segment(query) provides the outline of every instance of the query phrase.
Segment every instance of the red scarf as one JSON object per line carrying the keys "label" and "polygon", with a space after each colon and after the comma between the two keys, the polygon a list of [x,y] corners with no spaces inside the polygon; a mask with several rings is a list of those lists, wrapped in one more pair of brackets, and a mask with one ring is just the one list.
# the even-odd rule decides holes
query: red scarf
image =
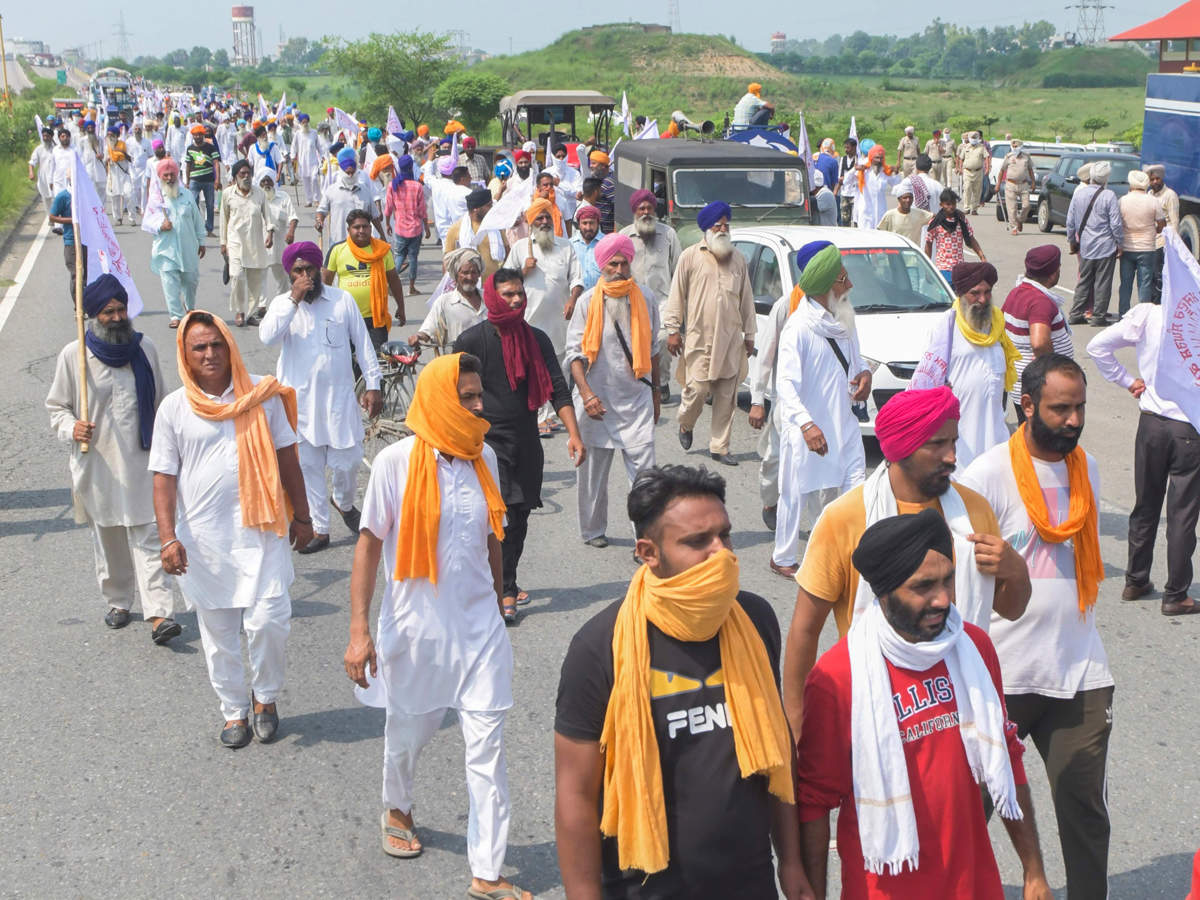
{"label": "red scarf", "polygon": [[503,359],[510,387],[514,391],[524,378],[528,384],[528,409],[536,410],[546,403],[552,395],[551,379],[533,330],[524,319],[525,304],[512,310],[496,291],[493,274],[486,279],[483,291],[483,301],[487,310],[488,321],[496,327],[500,334]]}

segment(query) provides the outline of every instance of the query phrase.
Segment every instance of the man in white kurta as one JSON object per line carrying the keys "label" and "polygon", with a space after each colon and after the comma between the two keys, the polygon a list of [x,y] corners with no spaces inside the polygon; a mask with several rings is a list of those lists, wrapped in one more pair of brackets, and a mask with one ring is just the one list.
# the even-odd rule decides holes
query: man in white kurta
{"label": "man in white kurta", "polygon": [[910,389],[924,389],[949,384],[959,402],[961,413],[956,445],[957,467],[960,473],[978,456],[1010,437],[1005,420],[1006,384],[1015,382],[1015,361],[1020,358],[1005,330],[1003,313],[991,303],[992,288],[999,277],[991,263],[959,263],[952,272],[953,288],[959,298],[951,309],[936,321],[931,329],[926,349],[910,382]]}
{"label": "man in white kurta", "polygon": [[297,390],[299,454],[315,539],[301,552],[314,553],[329,545],[330,491],[326,489],[326,471],[331,475],[332,501],[351,533],[358,534],[359,513],[355,505],[358,469],[363,457],[364,427],[356,400],[351,348],[356,356],[367,387],[362,402],[377,412],[381,406],[379,361],[359,308],[350,293],[320,282],[321,257],[319,248],[310,241],[289,245],[282,259],[288,267],[289,291],[273,298],[258,329],[262,344],[280,348],[276,375],[281,384]]}
{"label": "man in white kurta", "polygon": [[266,301],[264,288],[268,269],[272,261],[270,252],[275,236],[270,211],[265,194],[253,184],[253,168],[244,159],[232,165],[234,185],[222,192],[220,208],[220,242],[222,254],[227,257],[230,279],[230,307],[235,316],[235,324],[242,327],[248,314]]}
{"label": "man in white kurta", "polygon": [[[641,285],[645,285],[655,296],[660,304],[660,319],[665,310],[665,305],[669,296],[671,283],[682,249],[674,228],[656,219],[657,199],[651,191],[643,189],[634,192],[630,200],[634,221],[619,232],[633,240],[635,255],[632,270],[633,277]],[[664,401],[669,397],[670,356],[664,353],[659,360],[659,383]],[[662,334],[658,338],[665,342],[666,335]]]}
{"label": "man in white kurta", "polygon": [[30,180],[35,180],[38,193],[42,200],[47,215],[55,193],[53,189],[54,163],[54,153],[53,130],[48,127],[42,128],[41,141],[34,149],[28,162]]}
{"label": "man in white kurta", "polygon": [[[456,711],[464,737],[468,794],[467,857],[476,890],[494,890],[501,886],[510,815],[503,732],[507,710],[512,707],[513,653],[498,607],[500,545],[490,526],[486,495],[474,462],[436,449],[426,438],[413,435],[387,447],[375,458],[366,490],[352,576],[350,642],[345,655],[346,672],[360,687],[357,695],[364,704],[386,708],[381,826],[383,851],[394,856],[417,856],[421,849],[413,819],[415,769],[418,756],[441,727],[448,710]],[[413,453],[431,453],[440,504],[434,559],[437,577],[396,577],[398,541],[417,539],[400,528]],[[457,395],[430,397],[440,410],[481,416],[483,407],[478,359],[465,353],[437,357],[422,371],[422,379],[448,365],[457,367]],[[385,582],[374,643],[369,630],[370,604],[381,559]],[[480,457],[494,484],[500,483],[495,451],[483,443]],[[411,409],[422,408],[428,395],[419,379]]]}
{"label": "man in white kurta", "polygon": [[467,197],[472,191],[469,174],[465,167],[457,167],[448,172],[443,172],[434,178],[431,187],[431,202],[435,227],[440,241],[444,244],[450,228],[468,214]]}
{"label": "man in white kurta", "polygon": [[72,136],[70,130],[64,127],[60,127],[57,132],[57,143],[53,150],[52,189],[55,196],[63,190],[70,190],[76,149],[72,142]]}
{"label": "man in white kurta", "polygon": [[750,406],[748,420],[751,428],[760,432],[756,450],[760,456],[759,487],[763,520],[769,529],[774,531],[777,523],[777,508],[780,492],[779,484],[780,440],[775,416],[766,414],[766,401],[776,402],[775,387],[780,337],[791,311],[791,298],[785,295],[774,303],[762,330],[756,336],[758,351],[752,373]]}
{"label": "man in white kurta", "polygon": [[802,528],[809,527],[826,504],[865,480],[865,453],[858,420],[851,408],[851,400],[863,401],[869,392],[871,376],[860,354],[849,296],[852,284],[840,262],[839,249],[827,242],[812,242],[797,251],[797,265],[803,264],[798,285],[804,294],[781,332],[775,378],[776,401],[773,411],[780,436],[780,491],[774,549],[769,567],[778,574],[793,578],[796,572],[799,535]]}
{"label": "man in white kurta", "polygon": [[[902,180],[900,173],[892,173],[885,167],[882,148],[877,146],[871,150],[870,163],[864,172],[863,192],[859,198],[859,227],[865,229],[875,229],[887,211],[889,194],[892,188]],[[880,152],[876,153],[876,147]]]}
{"label": "man in white kurta", "polygon": [[447,274],[454,282],[453,288],[436,296],[416,334],[409,338],[409,343],[415,347],[422,340],[433,343],[439,347],[441,352],[447,352],[459,335],[487,318],[487,311],[478,285],[483,273],[483,262],[480,252],[470,247],[462,247],[449,252],[444,259]]}
{"label": "man in white kurta", "polygon": [[274,295],[288,291],[290,282],[281,263],[281,255],[284,248],[293,242],[295,230],[298,223],[298,217],[292,197],[287,191],[277,189],[278,173],[264,166],[255,171],[254,179],[267,198],[270,225],[274,228],[274,234],[281,236],[281,240],[273,242],[270,252],[271,263],[268,269],[266,291]]}
{"label": "man in white kurta", "polygon": [[[630,270],[635,254],[632,242],[626,235],[610,235],[601,240],[595,252],[602,275],[594,290],[584,294],[574,308],[566,340],[565,362],[573,378],[575,414],[587,453],[577,471],[577,496],[580,533],[583,542],[596,547],[607,547],[608,479],[614,451],[621,450],[630,486],[641,471],[655,465],[654,426],[658,419],[659,399],[654,384],[661,343],[658,305],[652,291],[633,280],[635,289],[620,295],[604,289],[610,283],[626,283],[631,277]],[[647,371],[635,374],[635,344],[631,304],[641,302],[646,309]],[[600,344],[594,360],[590,360],[584,341],[589,314],[600,315],[603,321]]]}
{"label": "man in white kurta", "polygon": [[[72,341],[60,351],[46,405],[53,429],[60,441],[70,442],[70,469],[75,522],[90,525],[100,592],[107,606],[106,624],[117,629],[128,623],[136,589],[141,597],[144,620],[159,631],[155,642],[162,643],[181,632],[180,626],[172,620],[173,597],[161,565],[152,498],[152,479],[146,468],[150,449],[143,445],[135,376],[132,365],[110,365],[100,360],[92,349],[87,350],[87,411],[81,407],[78,341]],[[156,409],[165,393],[157,353],[149,338],[134,332],[126,314],[126,306],[113,276],[102,276],[85,290],[84,304],[93,314],[88,327],[93,341],[126,343],[138,337],[153,377],[154,405]],[[82,443],[88,443],[88,452],[82,452]]]}
{"label": "man in white kurta", "polygon": [[523,272],[527,303],[525,318],[530,325],[545,332],[559,355],[564,352],[568,319],[583,289],[583,274],[578,258],[569,240],[554,235],[549,200],[534,199],[526,213],[526,220],[532,231],[531,236],[514,242],[503,266]]}
{"label": "man in white kurta", "polygon": [[[239,484],[240,459],[235,416],[220,421],[197,414],[184,386],[165,397],[156,418],[148,469],[155,474],[155,508],[165,570],[176,577],[187,607],[196,613],[209,675],[225,721],[220,742],[231,749],[244,746],[250,741],[249,712],[254,710],[254,731],[263,742],[273,739],[278,722],[275,703],[284,684],[286,639],[290,631],[291,603],[288,589],[294,578],[289,539],[269,528],[244,526]],[[243,376],[256,386],[264,377],[247,374],[227,327],[219,318],[193,310],[180,325],[181,367],[187,367],[200,395],[210,403],[225,405],[240,399],[235,384]],[[312,536],[294,445],[298,441],[278,393],[242,415],[263,413],[277,459],[278,475],[294,511],[290,534],[300,547]],[[246,633],[251,677],[247,691],[240,635]],[[202,358],[214,374],[192,367],[192,357]]]}
{"label": "man in white kurta", "polygon": [[303,188],[305,206],[310,207],[320,199],[319,176],[320,163],[324,155],[317,132],[310,127],[310,117],[305,112],[297,115],[298,125],[293,134],[293,156],[297,176]]}

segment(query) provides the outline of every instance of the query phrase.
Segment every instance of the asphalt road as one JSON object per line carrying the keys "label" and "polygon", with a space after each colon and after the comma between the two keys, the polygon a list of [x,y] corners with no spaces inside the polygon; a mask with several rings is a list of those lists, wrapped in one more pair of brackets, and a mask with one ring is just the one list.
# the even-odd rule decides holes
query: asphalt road
{"label": "asphalt road", "polygon": [[[338,523],[328,552],[297,558],[288,681],[280,702],[281,738],[231,753],[216,742],[222,718],[206,675],[194,615],[180,612],[185,633],[166,648],[154,647],[140,618],[121,632],[104,628],[88,532],[72,522],[65,448],[52,436],[43,406],[56,354],[75,335],[59,238],[50,235],[16,288],[5,293],[44,227],[36,213],[21,226],[0,266],[0,428],[0,580],[8,597],[8,624],[0,632],[0,683],[5,684],[5,736],[0,748],[0,812],[7,843],[0,864],[0,894],[7,896],[322,896],[461,897],[469,877],[465,859],[466,802],[461,738],[453,720],[439,732],[421,759],[415,813],[426,851],[419,859],[401,862],[380,853],[378,830],[383,714],[357,705],[342,669],[353,537]],[[1109,579],[1102,584],[1097,613],[1117,684],[1110,762],[1112,898],[1180,898],[1186,891],[1191,856],[1200,844],[1199,783],[1190,759],[1200,715],[1189,675],[1200,650],[1200,620],[1169,620],[1158,615],[1158,595],[1139,603],[1121,602],[1127,512],[1132,502],[1132,445],[1136,403],[1086,365],[1091,381],[1090,417],[1082,443],[1100,458],[1103,480],[1102,547]],[[505,728],[513,808],[507,874],[540,896],[562,897],[554,847],[552,725],[558,670],[569,639],[585,620],[624,593],[633,569],[630,532],[623,519],[624,479],[614,467],[608,550],[585,548],[577,538],[573,478],[561,437],[548,442],[544,506],[533,518],[521,576],[534,600],[514,630],[516,704]],[[745,588],[768,597],[786,630],[795,588],[767,570],[771,539],[759,516],[755,436],[739,416],[732,445],[741,467],[724,470]],[[136,324],[156,342],[169,388],[179,385],[159,282],[148,270],[149,236],[128,225],[117,230],[148,307]],[[1000,269],[1003,290],[1016,278],[1025,249],[1043,241],[1035,230],[1011,238],[1001,231],[990,208],[976,220],[983,249]],[[1041,763],[1027,754],[1051,884],[1066,895],[1055,822]],[[658,444],[660,462],[706,463],[707,415],[698,427],[695,452],[680,451],[669,406]],[[228,309],[214,240],[201,267],[200,306],[220,313]],[[993,822],[994,845],[1010,897],[1020,897],[1020,868],[1001,827]],[[435,249],[427,244],[419,294],[408,302],[409,325],[393,335],[411,334],[434,282]],[[249,329],[236,334],[251,371],[272,372],[275,358]],[[1085,327],[1075,333],[1079,352],[1093,330]],[[1165,578],[1160,550],[1153,580]],[[834,642],[832,623],[823,636],[823,648]]]}

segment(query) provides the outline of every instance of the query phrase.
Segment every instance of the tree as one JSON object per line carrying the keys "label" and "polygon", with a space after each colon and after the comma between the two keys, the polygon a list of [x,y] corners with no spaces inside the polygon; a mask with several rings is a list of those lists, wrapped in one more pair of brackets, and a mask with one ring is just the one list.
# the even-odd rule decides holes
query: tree
{"label": "tree", "polygon": [[991,126],[1000,120],[999,117],[991,114],[984,114],[981,118],[984,126],[988,133],[987,136],[990,141],[991,137],[990,130]]}
{"label": "tree", "polygon": [[287,80],[285,87],[287,92],[291,95],[294,100],[300,100],[305,92],[306,88],[305,82],[298,78],[292,78]]}
{"label": "tree", "polygon": [[202,69],[210,63],[213,54],[209,48],[202,46],[194,46],[188,54],[186,65],[189,69]]}
{"label": "tree", "polygon": [[512,90],[507,81],[497,76],[465,70],[461,70],[451,75],[438,86],[434,94],[434,101],[438,107],[446,110],[460,119],[470,133],[480,135],[491,119],[498,115],[500,100]]}
{"label": "tree", "polygon": [[1099,116],[1088,117],[1081,125],[1086,130],[1091,132],[1092,143],[1096,140],[1095,135],[1096,131],[1105,128],[1109,127],[1110,123],[1107,119]]}
{"label": "tree", "polygon": [[409,33],[371,34],[364,40],[349,42],[337,36],[326,37],[328,48],[321,62],[334,73],[348,78],[358,89],[364,99],[357,112],[369,120],[383,120],[389,104],[395,106],[400,116],[413,123],[426,119],[435,112],[434,92],[436,87],[461,65],[452,55],[450,36],[418,31]]}
{"label": "tree", "polygon": [[212,54],[211,65],[216,69],[228,70],[230,67],[230,61],[228,53],[223,47]]}
{"label": "tree", "polygon": [[181,67],[187,64],[189,54],[187,50],[180,48],[169,52],[163,56],[163,60],[164,64],[175,67]]}

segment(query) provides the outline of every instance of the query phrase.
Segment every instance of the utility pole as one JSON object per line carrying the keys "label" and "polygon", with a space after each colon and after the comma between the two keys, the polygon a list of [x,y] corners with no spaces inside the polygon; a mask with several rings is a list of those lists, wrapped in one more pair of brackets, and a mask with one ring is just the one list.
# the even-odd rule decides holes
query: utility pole
{"label": "utility pole", "polygon": [[1067,5],[1066,9],[1076,9],[1078,14],[1076,29],[1077,40],[1083,45],[1094,45],[1103,40],[1106,32],[1104,21],[1104,10],[1116,8],[1099,0],[1078,0],[1078,2]]}
{"label": "utility pole", "polygon": [[667,9],[668,22],[673,34],[678,34],[682,33],[681,21],[680,16],[679,0],[668,0]]}
{"label": "utility pole", "polygon": [[13,103],[9,86],[3,36],[2,15],[0,15],[0,67],[3,71],[3,79],[4,87],[3,100],[11,116],[13,113]]}

